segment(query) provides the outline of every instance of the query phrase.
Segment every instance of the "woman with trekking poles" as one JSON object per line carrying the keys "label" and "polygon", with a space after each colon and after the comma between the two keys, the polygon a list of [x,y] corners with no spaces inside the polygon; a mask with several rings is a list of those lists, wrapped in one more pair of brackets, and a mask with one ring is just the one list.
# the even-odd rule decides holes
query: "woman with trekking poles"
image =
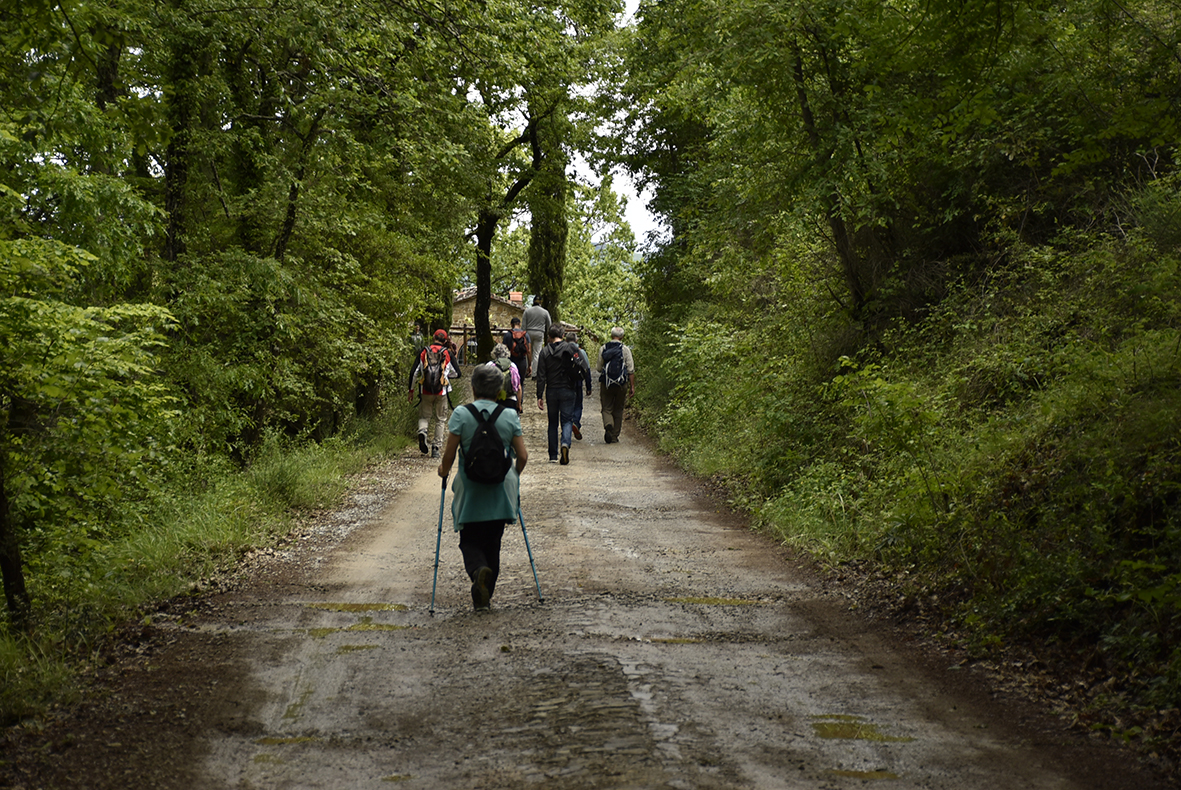
{"label": "woman with trekking poles", "polygon": [[473,403],[454,410],[448,422],[448,431],[438,473],[445,483],[458,454],[461,460],[453,486],[452,516],[466,570],[472,581],[471,591],[475,610],[489,610],[500,566],[500,549],[505,525],[516,521],[519,511],[519,476],[525,467],[528,457],[518,413],[496,402],[503,385],[503,376],[497,368],[481,365],[471,375]]}

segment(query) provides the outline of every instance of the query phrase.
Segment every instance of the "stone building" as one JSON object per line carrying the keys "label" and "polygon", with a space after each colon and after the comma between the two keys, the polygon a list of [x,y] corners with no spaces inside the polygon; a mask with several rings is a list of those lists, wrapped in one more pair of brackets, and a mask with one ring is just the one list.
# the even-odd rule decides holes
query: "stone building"
{"label": "stone building", "polygon": [[[509,328],[512,317],[521,318],[525,308],[522,292],[511,292],[508,299],[495,294],[491,295],[491,302],[489,310],[489,322],[494,331]],[[457,329],[464,326],[474,327],[474,311],[476,292],[476,287],[470,287],[456,292],[453,299],[452,324]]]}
{"label": "stone building", "polygon": [[[476,345],[474,326],[474,311],[476,287],[470,287],[455,292],[453,300],[451,335],[459,350],[459,361],[463,364],[468,364],[474,356]],[[521,292],[510,292],[509,299],[493,294],[489,310],[489,322],[492,330],[494,342],[499,342],[503,331],[510,328],[512,318],[522,318],[526,306]],[[574,331],[581,335],[582,331],[579,327],[559,321],[564,331]]]}

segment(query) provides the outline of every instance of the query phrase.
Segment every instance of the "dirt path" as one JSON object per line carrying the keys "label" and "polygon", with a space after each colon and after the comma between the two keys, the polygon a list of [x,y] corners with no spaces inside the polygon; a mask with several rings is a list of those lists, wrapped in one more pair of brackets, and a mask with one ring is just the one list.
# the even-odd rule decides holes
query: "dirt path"
{"label": "dirt path", "polygon": [[629,425],[620,444],[605,445],[593,397],[569,466],[546,464],[544,417],[532,409],[524,419],[531,461],[523,479],[523,509],[545,601],[539,602],[519,526],[507,530],[502,572],[491,612],[474,614],[448,511],[445,518],[435,615],[428,615],[441,486],[432,462],[413,454],[358,491],[352,503],[235,589],[162,614],[118,662],[99,676],[100,695],[45,730],[8,743],[22,749],[0,774],[13,787],[380,788],[394,783],[409,788],[845,788],[880,780],[889,788],[1154,788],[1166,785],[1137,769],[1129,756],[1099,742],[1083,740],[1019,704],[994,699],[972,675],[906,646],[888,629],[869,625],[775,544],[749,531],[648,450]]}

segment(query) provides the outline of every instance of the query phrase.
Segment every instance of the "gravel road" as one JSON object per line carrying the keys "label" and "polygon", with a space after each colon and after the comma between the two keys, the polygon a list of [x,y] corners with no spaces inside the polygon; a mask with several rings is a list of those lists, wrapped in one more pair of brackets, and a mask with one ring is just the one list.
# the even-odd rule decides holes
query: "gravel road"
{"label": "gravel road", "polygon": [[1166,787],[1119,749],[1075,734],[1019,699],[1003,699],[968,669],[922,649],[889,627],[850,611],[848,598],[771,540],[755,533],[649,448],[629,422],[620,444],[605,445],[595,396],[588,401],[583,442],[575,442],[570,466],[545,463],[545,417],[534,408],[522,415],[531,459],[521,484],[524,515],[542,594],[540,602],[519,524],[506,530],[502,570],[491,612],[473,613],[447,501],[434,614],[429,613],[441,489],[434,463],[413,450],[362,480],[343,508],[314,518],[285,548],[253,558],[239,582],[162,612],[130,641],[125,655],[98,676],[95,698],[22,742],[24,751],[0,776],[14,787],[405,788],[848,788],[1055,789]]}

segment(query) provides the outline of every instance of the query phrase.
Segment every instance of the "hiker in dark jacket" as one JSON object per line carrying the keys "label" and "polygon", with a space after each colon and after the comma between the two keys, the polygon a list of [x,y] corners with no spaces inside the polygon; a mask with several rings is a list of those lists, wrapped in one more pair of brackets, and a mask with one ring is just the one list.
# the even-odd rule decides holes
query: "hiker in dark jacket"
{"label": "hiker in dark jacket", "polygon": [[[514,464],[500,484],[474,482],[468,479],[462,461],[463,455],[470,447],[479,422],[466,406],[454,411],[448,424],[447,440],[438,469],[439,476],[446,479],[458,454],[461,460],[452,487],[453,494],[452,509],[454,528],[459,534],[465,569],[472,581],[471,593],[475,610],[488,609],[500,568],[500,548],[505,526],[517,519],[519,500],[519,477],[529,459],[517,411],[505,407],[497,417],[495,427],[505,447],[511,448]],[[473,404],[487,420],[497,407],[496,399],[503,384],[503,376],[496,368],[484,365],[476,368],[471,375]]]}
{"label": "hiker in dark jacket", "polygon": [[582,358],[577,348],[563,341],[561,325],[555,324],[549,328],[549,342],[540,352],[535,369],[539,410],[547,407],[545,402],[548,397],[548,441],[549,461],[554,462],[559,460],[562,465],[568,464],[576,400],[575,387],[579,385],[571,374],[570,357],[577,359],[577,375],[581,377]]}
{"label": "hiker in dark jacket", "polygon": [[510,329],[503,332],[502,342],[508,348],[510,359],[517,368],[522,382],[532,376],[532,368],[533,350],[529,334],[521,326],[521,319],[513,317],[510,323]]}
{"label": "hiker in dark jacket", "polygon": [[577,335],[573,332],[566,332],[565,341],[578,350],[586,369],[581,379],[577,381],[574,388],[576,398],[573,416],[572,433],[576,440],[582,440],[581,428],[584,400],[583,389],[588,397],[592,392],[592,380],[588,353],[577,343]]}

